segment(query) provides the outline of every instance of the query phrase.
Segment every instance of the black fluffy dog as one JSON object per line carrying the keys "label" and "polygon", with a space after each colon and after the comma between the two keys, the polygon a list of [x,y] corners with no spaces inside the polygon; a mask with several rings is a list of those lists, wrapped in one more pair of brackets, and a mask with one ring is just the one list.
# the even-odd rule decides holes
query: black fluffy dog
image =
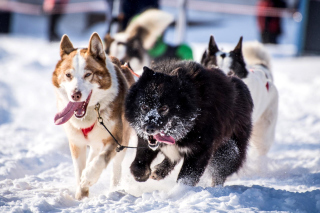
{"label": "black fluffy dog", "polygon": [[[125,113],[126,117],[138,135],[138,147],[151,147],[144,149],[137,149],[136,157],[130,168],[133,175],[137,181],[146,181],[149,177],[156,180],[162,179],[168,175],[179,161],[185,158],[177,180],[188,185],[196,185],[208,165],[213,176],[212,185],[222,185],[228,176],[239,170],[245,159],[247,146],[251,131],[251,116],[253,105],[250,93],[244,83],[236,77],[228,77],[218,69],[209,70],[192,61],[167,61],[153,65],[152,69],[145,67],[141,77],[131,88],[127,96],[125,105],[126,109]],[[150,165],[160,151],[165,155],[165,159],[151,172]]]}

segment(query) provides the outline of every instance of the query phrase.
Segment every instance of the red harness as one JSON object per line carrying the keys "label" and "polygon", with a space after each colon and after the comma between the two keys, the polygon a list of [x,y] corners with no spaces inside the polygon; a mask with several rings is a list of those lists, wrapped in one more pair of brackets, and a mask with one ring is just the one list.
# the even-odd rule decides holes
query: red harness
{"label": "red harness", "polygon": [[87,138],[88,134],[91,132],[94,127],[95,123],[93,125],[87,128],[83,129],[81,127],[81,131],[82,131],[85,138]]}
{"label": "red harness", "polygon": [[140,76],[127,66],[131,73],[135,76],[139,78],[140,78]]}

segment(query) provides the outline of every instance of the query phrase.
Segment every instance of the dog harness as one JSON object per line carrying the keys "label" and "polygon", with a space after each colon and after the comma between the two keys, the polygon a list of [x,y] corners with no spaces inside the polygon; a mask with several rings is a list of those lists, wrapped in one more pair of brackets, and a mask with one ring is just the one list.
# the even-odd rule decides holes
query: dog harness
{"label": "dog harness", "polygon": [[94,127],[95,123],[93,125],[87,128],[82,129],[81,127],[81,130],[85,138],[87,138],[88,134],[91,132]]}

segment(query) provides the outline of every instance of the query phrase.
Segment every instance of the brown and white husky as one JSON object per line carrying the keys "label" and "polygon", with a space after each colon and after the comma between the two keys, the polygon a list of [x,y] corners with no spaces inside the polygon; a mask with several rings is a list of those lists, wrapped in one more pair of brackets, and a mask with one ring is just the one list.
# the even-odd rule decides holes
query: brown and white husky
{"label": "brown and white husky", "polygon": [[[96,104],[100,103],[100,113],[107,127],[118,141],[123,145],[127,145],[129,140],[130,127],[124,117],[124,99],[129,87],[134,81],[133,77],[128,68],[120,65],[120,62],[116,58],[112,58],[105,54],[103,45],[98,33],[93,33],[90,39],[88,48],[74,48],[67,35],[62,36],[60,47],[60,51],[61,59],[59,60],[53,73],[52,80],[56,92],[58,112],[53,120],[57,126],[62,124],[67,134],[74,166],[77,184],[77,188],[75,198],[80,199],[89,195],[89,187],[96,183],[103,170],[114,157],[113,177],[111,182],[111,186],[118,186],[121,176],[121,164],[125,155],[125,151],[117,153],[116,150],[117,145],[114,140],[110,135],[97,121],[97,114],[94,109]],[[86,157],[87,146],[90,147],[89,157]]]}

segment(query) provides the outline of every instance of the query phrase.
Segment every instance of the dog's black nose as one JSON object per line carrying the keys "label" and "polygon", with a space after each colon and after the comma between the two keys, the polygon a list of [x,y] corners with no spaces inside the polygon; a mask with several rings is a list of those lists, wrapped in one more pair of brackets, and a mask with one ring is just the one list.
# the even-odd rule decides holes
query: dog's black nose
{"label": "dog's black nose", "polygon": [[227,57],[226,56],[225,52],[224,54],[223,52],[220,56],[223,58]]}
{"label": "dog's black nose", "polygon": [[146,128],[146,132],[149,134],[154,134],[155,130],[156,130],[154,125],[147,125]]}
{"label": "dog's black nose", "polygon": [[79,101],[81,99],[82,93],[79,91],[75,92],[71,95],[71,96],[74,101]]}

